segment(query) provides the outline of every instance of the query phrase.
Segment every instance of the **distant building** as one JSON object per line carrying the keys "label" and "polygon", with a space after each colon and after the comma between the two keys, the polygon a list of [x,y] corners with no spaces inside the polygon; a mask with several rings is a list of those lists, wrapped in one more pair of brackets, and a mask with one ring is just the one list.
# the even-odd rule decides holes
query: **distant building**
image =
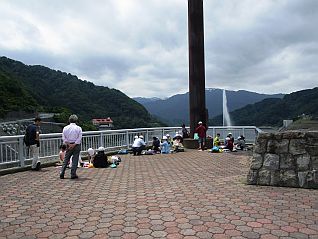
{"label": "distant building", "polygon": [[105,130],[113,128],[113,122],[111,118],[109,116],[108,118],[92,119],[92,121],[93,125],[97,126],[99,129],[100,130]]}

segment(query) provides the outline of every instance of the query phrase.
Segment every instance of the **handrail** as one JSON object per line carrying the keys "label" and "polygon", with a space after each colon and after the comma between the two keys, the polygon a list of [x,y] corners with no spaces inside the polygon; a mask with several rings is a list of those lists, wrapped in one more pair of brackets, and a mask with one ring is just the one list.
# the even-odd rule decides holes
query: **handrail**
{"label": "handrail", "polygon": [[[91,147],[95,149],[102,145],[107,151],[124,148],[128,148],[132,145],[135,135],[143,135],[146,142],[151,142],[153,136],[161,138],[168,133],[173,137],[176,133],[181,131],[181,127],[157,127],[153,128],[139,128],[114,130],[92,131],[84,131],[82,141],[81,150],[84,151]],[[29,160],[28,150],[23,144],[23,135],[19,135],[15,136],[0,136],[0,166],[3,164],[18,163],[20,167],[25,165],[25,161]],[[225,138],[230,131],[235,139],[242,134],[245,136],[247,143],[254,143],[257,136],[262,131],[254,126],[217,126],[208,128],[207,135],[213,137],[217,133],[221,133],[221,138]],[[62,133],[52,133],[48,134],[41,134],[40,139],[41,143],[40,148],[40,158],[56,158],[59,152],[59,147],[62,142]]]}

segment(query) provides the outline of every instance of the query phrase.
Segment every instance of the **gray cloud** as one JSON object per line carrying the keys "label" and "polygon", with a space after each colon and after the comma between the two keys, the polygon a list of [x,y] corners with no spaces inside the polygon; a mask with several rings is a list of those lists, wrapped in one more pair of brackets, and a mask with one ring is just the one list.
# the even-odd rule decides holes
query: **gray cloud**
{"label": "gray cloud", "polygon": [[[67,0],[28,0],[0,1],[0,54],[22,61],[26,64],[39,64],[73,74],[84,80],[92,81],[96,84],[118,89],[130,96],[163,97],[188,91],[188,52],[187,21],[187,1],[183,0],[160,1],[156,0],[98,0],[94,1],[84,0],[75,1]],[[266,0],[261,1],[247,0],[234,1],[230,0],[218,1],[214,0],[204,1],[205,35],[206,86],[223,88],[235,90],[242,89],[265,93],[285,93],[317,86],[318,69],[314,66],[318,59],[318,34],[316,27],[318,20],[318,1],[314,0]]]}

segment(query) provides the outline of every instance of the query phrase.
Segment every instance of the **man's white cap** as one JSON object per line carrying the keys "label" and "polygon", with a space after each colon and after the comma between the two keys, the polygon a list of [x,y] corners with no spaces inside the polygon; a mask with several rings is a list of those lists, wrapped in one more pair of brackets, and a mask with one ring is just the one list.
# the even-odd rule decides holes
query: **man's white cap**
{"label": "man's white cap", "polygon": [[140,135],[139,138],[143,139],[144,138],[143,135]]}
{"label": "man's white cap", "polygon": [[199,121],[198,124],[202,124],[202,121]]}
{"label": "man's white cap", "polygon": [[98,151],[105,151],[105,148],[101,146],[98,148]]}
{"label": "man's white cap", "polygon": [[134,139],[138,139],[138,138],[137,134],[135,137],[134,135]]}
{"label": "man's white cap", "polygon": [[164,140],[167,140],[167,137],[165,136],[164,135],[162,139]]}
{"label": "man's white cap", "polygon": [[168,134],[166,134],[166,137],[170,137],[170,135]]}

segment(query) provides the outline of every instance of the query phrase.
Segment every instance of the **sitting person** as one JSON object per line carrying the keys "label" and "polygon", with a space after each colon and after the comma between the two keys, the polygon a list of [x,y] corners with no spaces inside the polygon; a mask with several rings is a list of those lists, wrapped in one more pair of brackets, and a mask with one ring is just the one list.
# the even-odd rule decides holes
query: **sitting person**
{"label": "sitting person", "polygon": [[161,153],[164,154],[169,154],[170,152],[170,145],[167,140],[167,137],[165,136],[163,136],[162,141],[161,145],[160,143],[161,149]]}
{"label": "sitting person", "polygon": [[138,138],[135,138],[135,139],[132,146],[133,154],[134,156],[139,155],[141,155],[142,150],[146,149],[145,148],[146,143],[144,142],[143,137],[141,134]]}
{"label": "sitting person", "polygon": [[217,134],[214,139],[213,144],[213,146],[219,147],[220,145],[220,133],[217,133]]}
{"label": "sitting person", "polygon": [[166,138],[168,139],[166,139],[168,143],[170,146],[171,147],[173,142],[172,139],[169,134],[166,134]]}
{"label": "sitting person", "polygon": [[89,162],[90,164],[95,155],[95,152],[93,148],[89,148],[88,151],[87,149]]}
{"label": "sitting person", "polygon": [[242,150],[246,149],[245,137],[242,135],[240,136],[239,136],[237,140],[236,149]]}
{"label": "sitting person", "polygon": [[183,139],[182,135],[177,132],[173,139],[173,151],[175,152],[179,152],[184,151],[182,141],[183,143]]}
{"label": "sitting person", "polygon": [[226,137],[225,142],[225,147],[224,148],[229,150],[232,151],[233,151],[233,147],[234,147],[233,143],[230,137]]}
{"label": "sitting person", "polygon": [[189,138],[189,133],[185,126],[185,124],[182,124],[182,137],[185,138]]}
{"label": "sitting person", "polygon": [[154,135],[152,145],[152,149],[155,153],[160,152],[160,140],[156,137]]}
{"label": "sitting person", "polygon": [[229,133],[227,137],[229,137],[233,145],[234,145],[234,136],[233,138],[232,133]]}
{"label": "sitting person", "polygon": [[107,156],[105,154],[104,149],[105,151],[104,147],[99,147],[98,150],[98,152],[92,160],[92,163],[95,168],[106,168],[110,165],[108,163]]}

